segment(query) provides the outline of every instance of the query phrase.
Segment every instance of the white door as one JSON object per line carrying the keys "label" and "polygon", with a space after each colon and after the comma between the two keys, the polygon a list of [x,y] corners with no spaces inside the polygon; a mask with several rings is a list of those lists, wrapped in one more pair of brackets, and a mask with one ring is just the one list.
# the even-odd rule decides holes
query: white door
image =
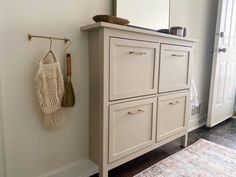
{"label": "white door", "polygon": [[225,120],[233,115],[234,100],[235,96],[236,66],[236,0],[219,0],[217,21],[214,51],[212,69],[211,84],[209,102],[208,113],[207,126],[212,127],[221,122]]}

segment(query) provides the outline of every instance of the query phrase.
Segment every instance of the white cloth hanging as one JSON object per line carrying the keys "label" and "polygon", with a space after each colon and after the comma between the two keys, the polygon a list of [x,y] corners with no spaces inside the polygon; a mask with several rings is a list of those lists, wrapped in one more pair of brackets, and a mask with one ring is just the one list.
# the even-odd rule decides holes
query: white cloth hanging
{"label": "white cloth hanging", "polygon": [[235,100],[234,113],[234,117],[236,117],[236,97],[235,95]]}
{"label": "white cloth hanging", "polygon": [[192,79],[191,86],[191,99],[192,109],[193,109],[199,106],[198,93],[196,87],[195,81]]}

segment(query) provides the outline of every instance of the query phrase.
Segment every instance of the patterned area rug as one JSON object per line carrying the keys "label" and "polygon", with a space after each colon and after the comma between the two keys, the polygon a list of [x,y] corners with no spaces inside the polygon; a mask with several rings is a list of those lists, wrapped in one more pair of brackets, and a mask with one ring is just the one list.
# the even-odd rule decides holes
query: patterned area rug
{"label": "patterned area rug", "polygon": [[236,177],[236,151],[214,143],[202,139],[182,150],[163,160],[144,171],[134,177]]}

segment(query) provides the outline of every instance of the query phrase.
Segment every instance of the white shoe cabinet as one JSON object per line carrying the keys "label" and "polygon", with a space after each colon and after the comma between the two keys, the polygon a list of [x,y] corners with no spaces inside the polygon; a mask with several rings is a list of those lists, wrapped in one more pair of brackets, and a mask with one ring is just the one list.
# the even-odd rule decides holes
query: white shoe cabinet
{"label": "white shoe cabinet", "polygon": [[100,177],[107,177],[109,170],[148,152],[180,137],[184,139],[183,145],[187,146],[187,131],[188,119],[190,115],[190,87],[192,74],[192,68],[195,40],[186,38],[163,34],[152,31],[130,27],[104,23],[98,23],[83,27],[80,30],[88,31],[89,43],[89,76],[90,90],[89,107],[90,159],[98,164],[100,171],[99,173]]}

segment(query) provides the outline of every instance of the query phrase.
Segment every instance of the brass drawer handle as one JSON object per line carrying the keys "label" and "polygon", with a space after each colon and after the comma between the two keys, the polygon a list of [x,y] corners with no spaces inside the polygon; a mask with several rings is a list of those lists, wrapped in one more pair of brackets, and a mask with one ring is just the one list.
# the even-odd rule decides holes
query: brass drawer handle
{"label": "brass drawer handle", "polygon": [[174,102],[170,102],[169,105],[176,105],[182,103],[180,101],[176,101]]}
{"label": "brass drawer handle", "polygon": [[129,115],[134,115],[139,114],[144,112],[144,110],[140,109],[138,111],[134,112],[128,112]]}
{"label": "brass drawer handle", "polygon": [[170,56],[175,57],[184,57],[184,55],[173,54]]}
{"label": "brass drawer handle", "polygon": [[146,52],[140,52],[130,51],[129,54],[132,55],[146,55]]}

